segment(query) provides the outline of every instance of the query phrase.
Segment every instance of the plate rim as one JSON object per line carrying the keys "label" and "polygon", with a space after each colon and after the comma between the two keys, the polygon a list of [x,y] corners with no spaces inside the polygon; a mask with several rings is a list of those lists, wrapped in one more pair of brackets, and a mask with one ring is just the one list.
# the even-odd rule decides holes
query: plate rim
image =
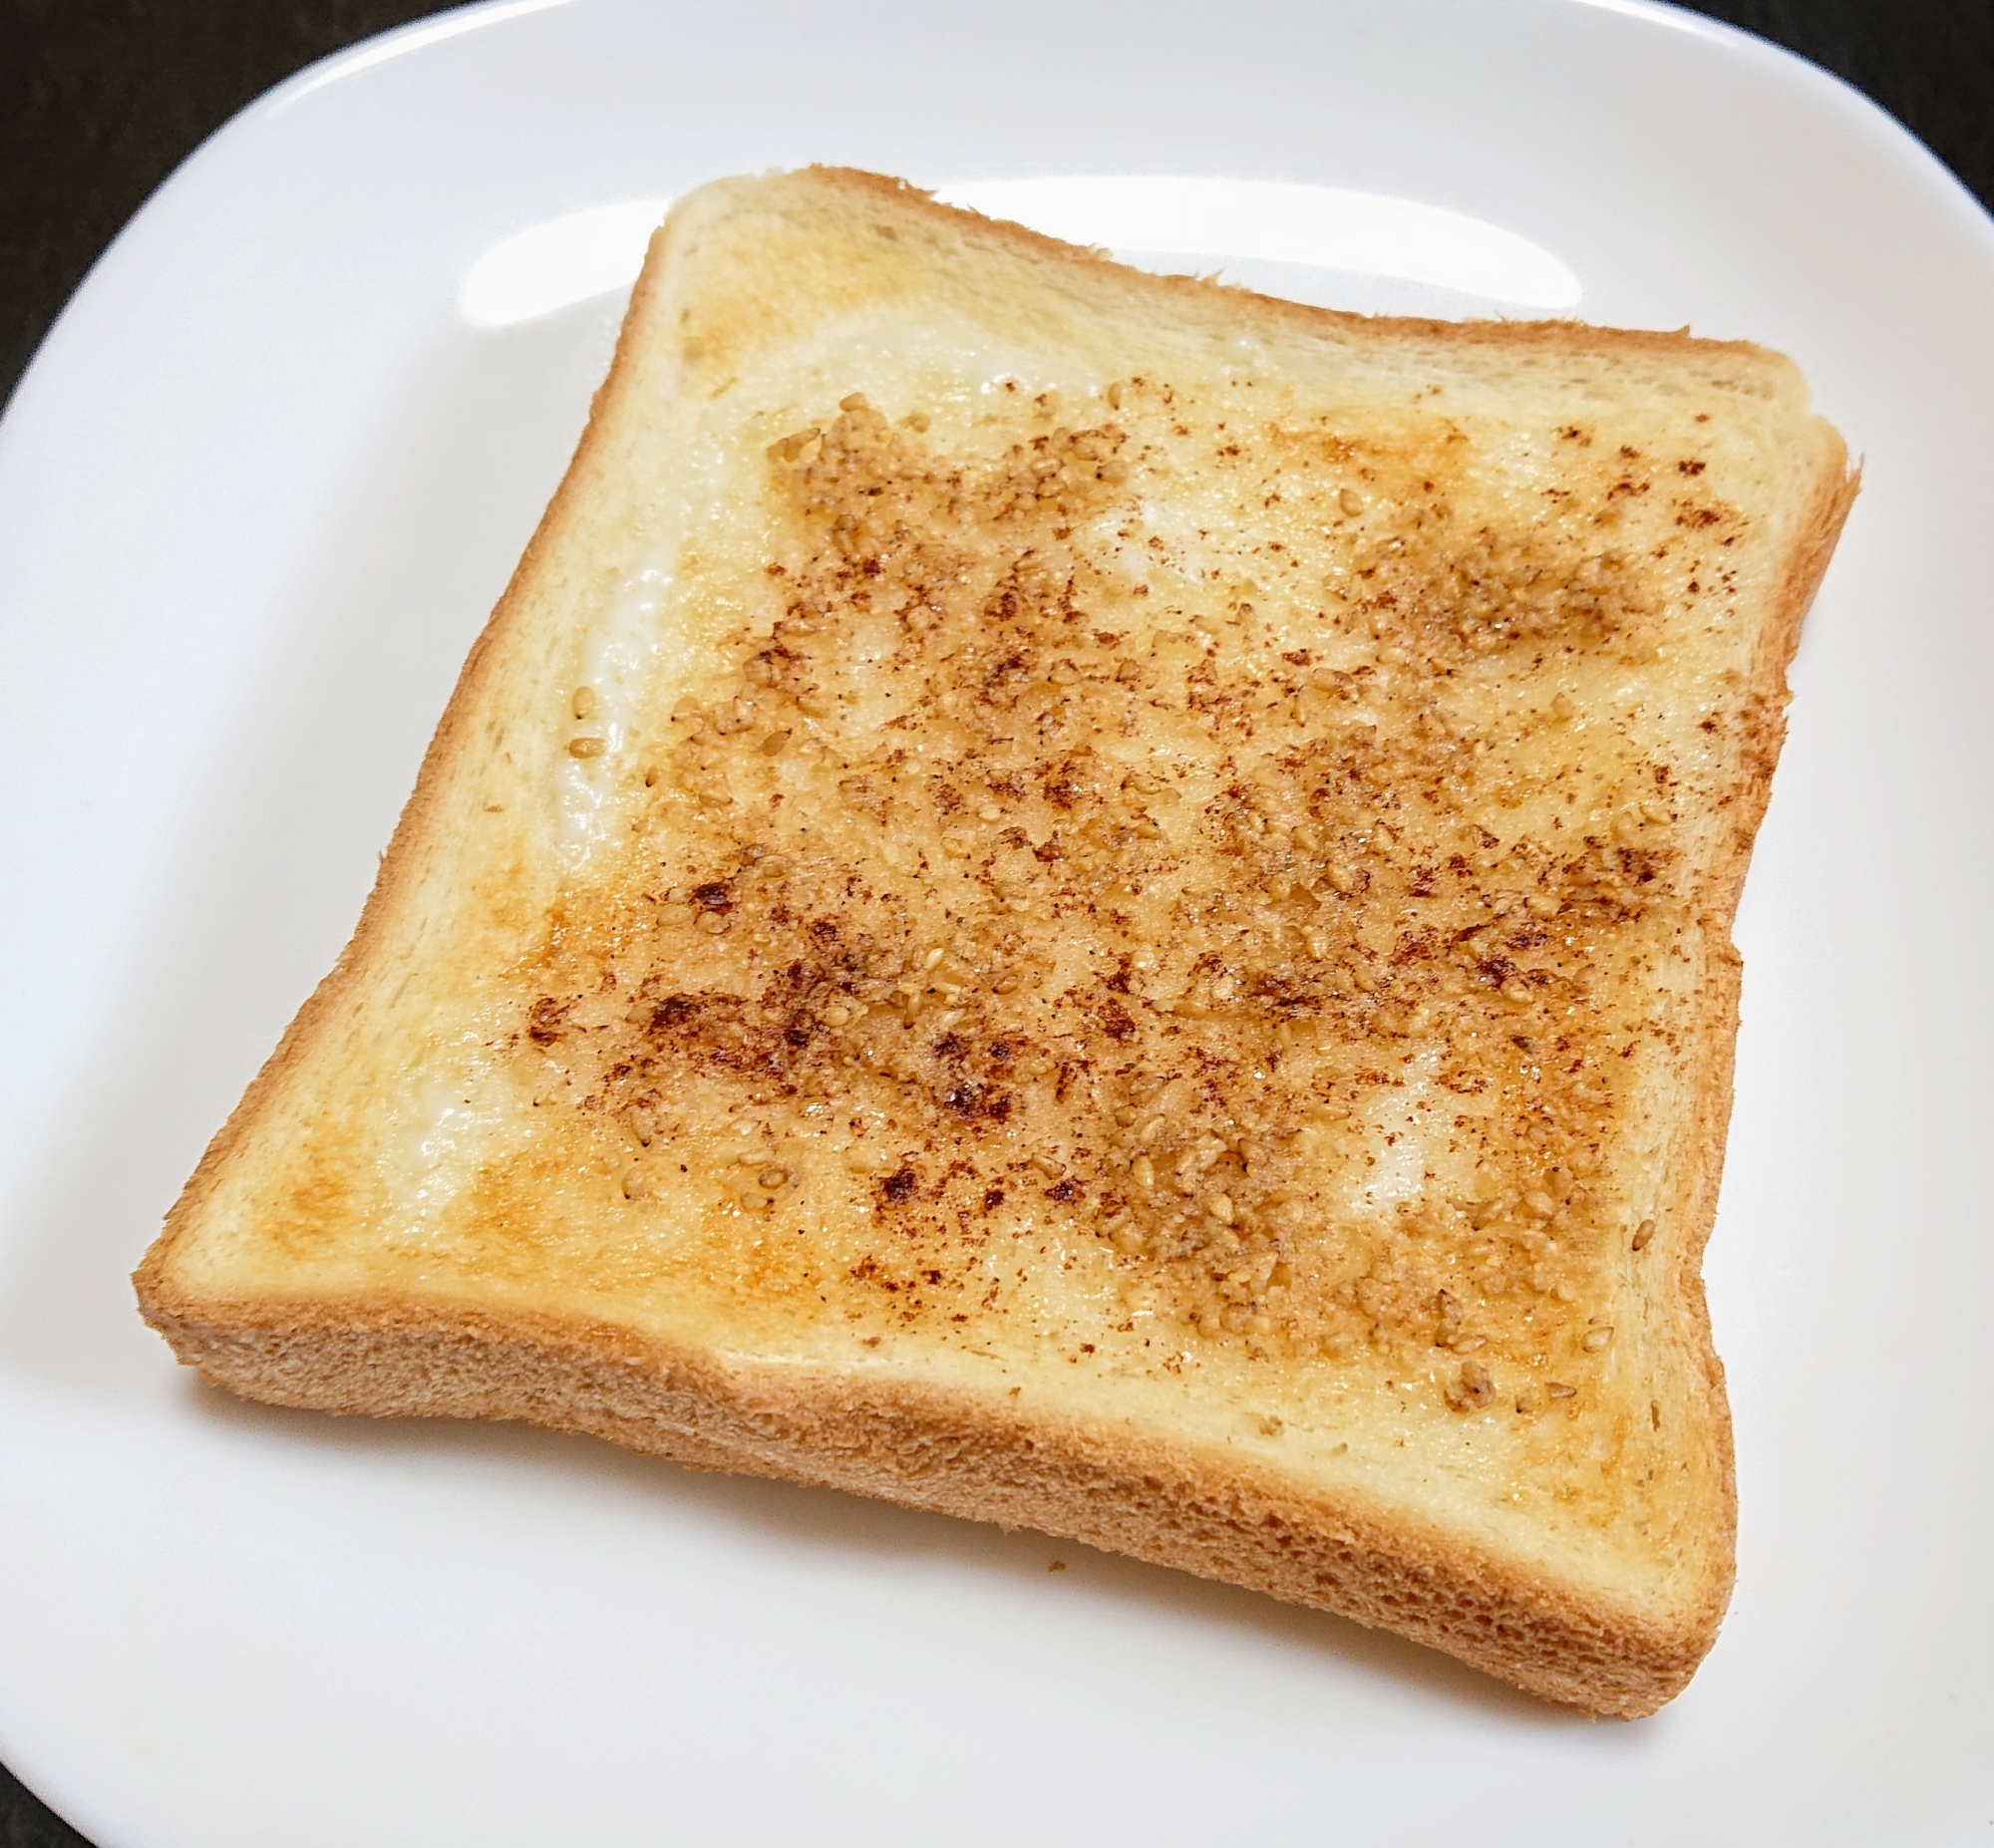
{"label": "plate rim", "polygon": [[[77,290],[43,336],[0,416],[0,445],[15,438],[31,380],[48,373],[78,338],[76,304],[117,285],[106,264],[167,200],[180,201],[224,138],[239,140],[284,117],[297,102],[333,84],[354,82],[408,54],[535,14],[590,11],[590,0],[479,0],[474,4],[398,27],[319,59],[246,104],[179,163],[93,263]],[[1955,208],[1955,234],[1976,238],[1984,254],[1994,254],[1994,217],[1916,135],[1861,92],[1817,64],[1732,25],[1653,0],[1550,0],[1558,6],[1623,18],[1684,33],[1730,55],[1739,55],[1833,100],[1844,119],[1873,137],[1879,126],[1901,161],[1908,182],[1931,186]],[[13,1736],[0,1729],[0,1755],[19,1780],[61,1813],[72,1799],[77,1813],[89,1810],[78,1780],[60,1767],[44,1768],[32,1748],[25,1758]]]}

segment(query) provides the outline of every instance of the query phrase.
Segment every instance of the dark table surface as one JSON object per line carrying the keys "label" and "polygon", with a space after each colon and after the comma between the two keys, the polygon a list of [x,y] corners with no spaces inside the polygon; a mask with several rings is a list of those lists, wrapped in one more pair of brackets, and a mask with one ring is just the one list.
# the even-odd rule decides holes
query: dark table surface
{"label": "dark table surface", "polygon": [[[0,395],[9,394],[53,320],[103,248],[152,192],[206,135],[249,101],[301,66],[366,36],[442,8],[399,0],[0,0]],[[1994,208],[1994,0],[1712,0],[1694,9],[1760,33],[1830,69],[1876,100],[1920,137],[1990,208]],[[0,1767],[0,1848],[90,1848],[87,1843]]]}

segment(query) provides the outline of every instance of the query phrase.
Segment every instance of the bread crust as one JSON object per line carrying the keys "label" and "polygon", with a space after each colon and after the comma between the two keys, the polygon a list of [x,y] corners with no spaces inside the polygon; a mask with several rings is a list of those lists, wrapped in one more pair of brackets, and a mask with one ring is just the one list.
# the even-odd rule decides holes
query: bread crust
{"label": "bread crust", "polygon": [[1673,1217],[1682,1234],[1667,1293],[1691,1326],[1696,1377],[1717,1456],[1723,1508],[1722,1556],[1726,1569],[1699,1618],[1713,1643],[1733,1591],[1738,1507],[1734,1442],[1723,1365],[1716,1351],[1702,1274],[1703,1257],[1715,1224],[1732,1108],[1744,965],[1731,936],[1756,835],[1771,797],[1773,771],[1784,741],[1788,669],[1799,646],[1803,626],[1859,486],[1859,472],[1847,469],[1845,450],[1836,437],[1832,450],[1833,466],[1821,477],[1775,611],[1757,651],[1752,688],[1753,731],[1732,792],[1735,821],[1729,852],[1714,869],[1701,921],[1710,945],[1711,980],[1694,1026],[1700,1048],[1693,1065],[1703,1078],[1691,1112],[1693,1154],[1677,1164],[1681,1180]]}
{"label": "bread crust", "polygon": [[[642,305],[658,286],[658,265],[648,259],[633,290],[632,312],[625,316],[605,380],[592,396],[589,416],[571,462],[498,601],[473,644],[424,757],[351,937],[333,966],[305,1000],[221,1128],[212,1137],[132,1280],[147,1313],[163,1288],[174,1246],[197,1220],[219,1174],[237,1157],[345,1003],[361,991],[392,934],[396,914],[416,896],[426,871],[443,794],[472,745],[483,704],[505,645],[546,565],[554,538],[573,519],[585,496],[588,475],[607,460],[605,436],[621,403],[633,389],[631,356]],[[664,233],[653,233],[653,258]]]}
{"label": "bread crust", "polygon": [[[1692,1023],[1699,1080],[1671,1218],[1678,1229],[1668,1296],[1684,1323],[1696,1397],[1722,1489],[1723,1527],[1702,1601],[1660,1623],[1484,1553],[1390,1508],[1301,1493],[1261,1468],[907,1381],[726,1365],[604,1322],[368,1296],[215,1301],[182,1286],[174,1252],[197,1228],[219,1177],[242,1155],[333,1023],[367,989],[441,851],[443,797],[474,746],[511,638],[544,575],[555,540],[581,512],[635,379],[636,331],[662,282],[670,225],[656,234],[611,366],[567,473],[460,676],[352,939],[206,1150],[134,1278],[144,1316],[204,1379],[256,1400],[367,1415],[518,1418],[702,1466],[774,1476],[1069,1537],[1406,1634],[1551,1700],[1625,1718],[1650,1713],[1680,1691],[1711,1644],[1728,1598],[1736,1511],[1729,1418],[1699,1271],[1714,1217],[1730,1108],[1740,972],[1730,928],[1783,735],[1787,667],[1857,484],[1836,439],[1818,473],[1815,496],[1755,659],[1750,739],[1732,795],[1737,825],[1698,906],[1711,975]],[[1144,276],[1016,226],[978,219],[975,234],[1058,273],[1210,310],[1215,301],[1293,328],[1540,351],[1765,356],[1754,346],[1553,323],[1375,322],[1183,278]],[[958,231],[965,217],[899,181],[843,170],[812,169],[815,184]]]}
{"label": "bread crust", "polygon": [[[940,202],[910,182],[857,169],[814,167],[807,170],[815,181],[855,200],[882,204],[953,232],[972,219],[981,237],[1027,259],[1087,273],[1091,286],[1106,281],[1148,301],[1172,300],[1208,308],[1214,299],[1250,308],[1252,316],[1316,335],[1328,330],[1433,338],[1457,347],[1463,343],[1499,351],[1573,351],[1679,356],[1689,348],[1711,357],[1729,352],[1749,361],[1771,358],[1770,350],[1752,342],[1692,337],[1689,332],[1610,328],[1566,319],[1450,321],[1408,316],[1373,316],[1297,302],[1201,277],[1139,271],[1118,262],[1101,250],[1067,244],[1027,227]],[[1831,553],[1839,522],[1828,532],[1828,553]]]}
{"label": "bread crust", "polygon": [[1649,1714],[1683,1689],[1709,1646],[1709,1615],[1699,1610],[1668,1626],[1649,1625],[1393,1513],[1344,1498],[1306,1496],[1222,1457],[907,1383],[724,1366],[705,1353],[677,1350],[611,1325],[469,1308],[456,1313],[364,1300],[200,1305],[196,1321],[157,1290],[148,1297],[147,1318],[208,1382],[270,1404],[379,1416],[518,1419],[706,1468],[779,1478],[1071,1539],[1405,1634],[1544,1698],[1623,1718]]}

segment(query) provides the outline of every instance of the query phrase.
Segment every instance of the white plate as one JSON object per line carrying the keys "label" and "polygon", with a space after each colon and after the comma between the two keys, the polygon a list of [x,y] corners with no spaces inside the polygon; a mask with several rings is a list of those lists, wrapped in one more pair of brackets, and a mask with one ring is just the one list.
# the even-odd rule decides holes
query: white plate
{"label": "white plate", "polygon": [[[521,0],[417,26],[296,78],[218,135],[147,205],[61,320],[0,427],[0,867],[7,1026],[0,1088],[0,1755],[107,1848],[393,1843],[1444,1841],[1502,1844],[1985,1842],[1994,1819],[1989,1192],[1975,1148],[1989,1116],[1989,522],[1994,512],[1994,225],[1902,131],[1819,72],[1701,20],[1607,0],[1235,1],[1220,7],[663,6],[639,0]],[[1794,727],[1740,931],[1749,963],[1733,1151],[1709,1279],[1738,1420],[1742,1574],[1722,1643],[1686,1695],[1651,1722],[1589,1725],[1354,1626],[1072,1547],[775,1485],[708,1477],[524,1429],[355,1425],[252,1408],[195,1387],[137,1320],[125,1280],[178,1182],[350,926],[459,662],[560,471],[617,320],[613,290],[522,321],[469,287],[481,258],[531,228],[729,173],[820,157],[940,182],[1169,176],[1283,181],[1329,194],[1041,187],[1035,207],[1107,240],[1244,256],[1305,293],[1456,308],[1574,284],[1586,318],[1755,337],[1795,353],[1868,471],[1798,666]],[[552,301],[614,284],[629,230],[615,211],[543,238],[522,274]]]}

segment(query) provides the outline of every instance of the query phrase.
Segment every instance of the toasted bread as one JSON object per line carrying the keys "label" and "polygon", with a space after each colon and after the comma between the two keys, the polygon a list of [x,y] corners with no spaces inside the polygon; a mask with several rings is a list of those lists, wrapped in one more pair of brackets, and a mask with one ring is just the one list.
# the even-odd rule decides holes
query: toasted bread
{"label": "toasted bread", "polygon": [[704,187],[656,235],[583,442],[514,579],[467,664],[354,938],[206,1153],[136,1278],[145,1315],[206,1379],[258,1399],[351,1412],[525,1418],[656,1452],[1068,1535],[1403,1632],[1553,1699],[1632,1716],[1671,1698],[1711,1645],[1732,1584],[1734,1505],[1728,1414],[1699,1280],[1726,1134],[1740,971],[1728,931],[1783,733],[1784,670],[1854,489],[1843,448],[1786,359],[1753,346],[1575,326],[1363,320],[1132,270],[861,173],[824,169]]}

